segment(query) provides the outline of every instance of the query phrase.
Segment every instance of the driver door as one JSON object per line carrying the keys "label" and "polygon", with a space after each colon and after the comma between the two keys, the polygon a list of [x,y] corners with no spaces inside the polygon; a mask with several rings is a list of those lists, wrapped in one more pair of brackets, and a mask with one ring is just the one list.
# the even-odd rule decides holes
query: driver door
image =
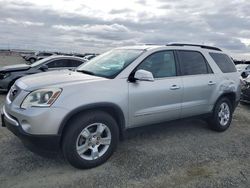
{"label": "driver door", "polygon": [[162,51],[149,55],[137,68],[137,70],[141,70],[140,69],[148,71],[152,73],[154,77],[154,81],[138,81],[129,83],[129,112],[130,126],[132,127],[163,122],[166,121],[180,118],[181,111],[182,95],[183,89],[181,77],[178,77],[177,72],[177,68],[174,53],[173,51]]}

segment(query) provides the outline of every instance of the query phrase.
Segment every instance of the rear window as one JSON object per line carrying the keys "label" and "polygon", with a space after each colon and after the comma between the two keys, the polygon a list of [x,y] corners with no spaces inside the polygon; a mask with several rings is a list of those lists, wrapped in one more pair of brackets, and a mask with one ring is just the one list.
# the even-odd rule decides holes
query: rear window
{"label": "rear window", "polygon": [[237,71],[235,66],[233,62],[226,54],[214,53],[209,53],[210,55],[224,74],[225,73],[235,72]]}

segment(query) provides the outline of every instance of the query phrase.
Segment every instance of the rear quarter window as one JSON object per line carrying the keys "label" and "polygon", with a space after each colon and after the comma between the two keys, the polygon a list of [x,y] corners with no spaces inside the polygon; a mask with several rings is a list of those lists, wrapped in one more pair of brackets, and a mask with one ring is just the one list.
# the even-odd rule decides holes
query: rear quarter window
{"label": "rear quarter window", "polygon": [[237,71],[235,66],[232,60],[225,54],[217,53],[213,53],[211,52],[209,53],[212,58],[218,66],[223,73],[228,73],[235,72]]}

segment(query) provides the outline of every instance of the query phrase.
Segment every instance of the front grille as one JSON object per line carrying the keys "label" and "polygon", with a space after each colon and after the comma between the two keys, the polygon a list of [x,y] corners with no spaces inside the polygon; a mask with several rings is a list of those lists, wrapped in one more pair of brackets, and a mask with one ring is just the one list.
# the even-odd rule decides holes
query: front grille
{"label": "front grille", "polygon": [[10,90],[8,95],[9,99],[11,102],[15,100],[15,99],[19,94],[21,91],[21,90],[18,86],[14,85],[13,85]]}

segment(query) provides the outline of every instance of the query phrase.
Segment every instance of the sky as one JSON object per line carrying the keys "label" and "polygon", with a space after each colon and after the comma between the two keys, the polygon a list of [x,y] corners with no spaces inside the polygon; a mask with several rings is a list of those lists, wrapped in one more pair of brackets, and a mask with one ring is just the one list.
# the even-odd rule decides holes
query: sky
{"label": "sky", "polygon": [[41,50],[51,50],[67,52],[90,52],[101,53],[113,48],[122,46],[142,44],[166,44],[172,42],[196,43],[216,46],[221,48],[237,59],[243,59],[250,60],[250,0],[211,0],[207,1],[193,0],[32,0],[0,0],[0,48],[11,48]]}

